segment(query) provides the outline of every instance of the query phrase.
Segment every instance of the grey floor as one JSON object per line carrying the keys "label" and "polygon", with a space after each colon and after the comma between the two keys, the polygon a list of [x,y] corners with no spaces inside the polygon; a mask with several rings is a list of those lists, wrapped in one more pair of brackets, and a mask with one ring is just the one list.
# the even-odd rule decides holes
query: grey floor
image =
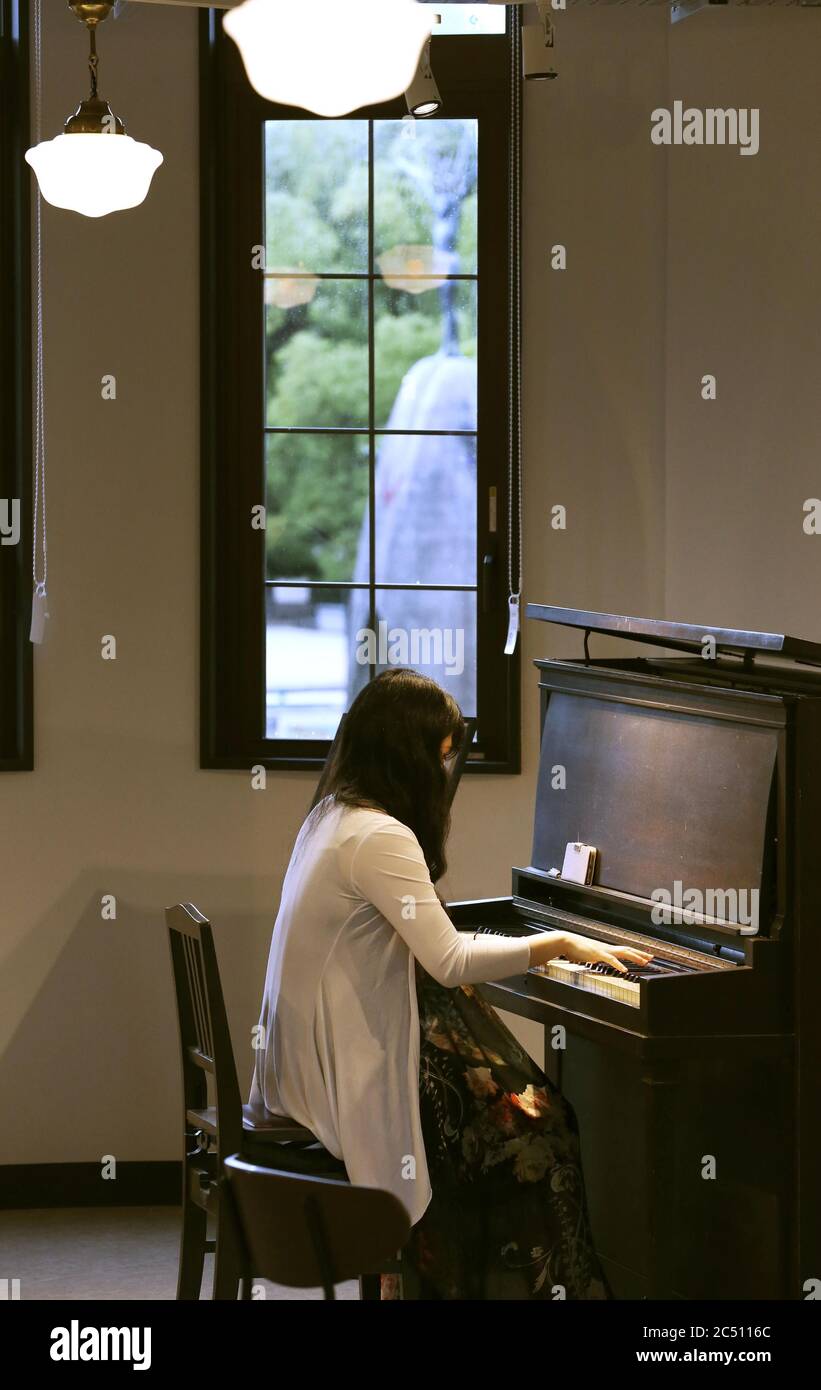
{"label": "grey floor", "polygon": [[[85,1208],[0,1212],[0,1284],[8,1278],[9,1295],[17,1296],[13,1281],[19,1280],[20,1300],[173,1300],[175,1296],[180,1211],[171,1207],[135,1207],[131,1208]],[[320,1299],[322,1290],[296,1290],[265,1283],[265,1298],[281,1300]],[[358,1283],[350,1281],[337,1287],[337,1299],[359,1299]],[[210,1298],[212,1256],[206,1256],[203,1298]]]}

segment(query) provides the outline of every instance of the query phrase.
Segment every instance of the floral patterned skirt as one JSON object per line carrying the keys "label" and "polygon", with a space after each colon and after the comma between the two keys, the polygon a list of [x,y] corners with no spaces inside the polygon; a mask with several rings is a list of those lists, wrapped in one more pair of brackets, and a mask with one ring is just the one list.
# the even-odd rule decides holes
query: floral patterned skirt
{"label": "floral patterned skirt", "polygon": [[[417,965],[417,992],[421,1030],[420,1109],[433,1198],[402,1252],[402,1264],[417,1297],[449,1299],[606,1299],[612,1296],[595,1253],[586,1206],[576,1118],[571,1106],[530,1058],[488,1003],[469,985],[446,990]],[[400,1297],[400,1276],[382,1275],[382,1299]]]}

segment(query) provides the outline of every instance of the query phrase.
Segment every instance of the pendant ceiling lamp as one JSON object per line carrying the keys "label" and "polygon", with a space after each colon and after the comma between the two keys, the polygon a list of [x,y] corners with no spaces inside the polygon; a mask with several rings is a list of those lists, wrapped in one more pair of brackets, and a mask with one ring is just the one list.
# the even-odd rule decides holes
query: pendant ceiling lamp
{"label": "pendant ceiling lamp", "polygon": [[431,6],[411,0],[248,0],[225,15],[223,25],[240,50],[250,84],[263,98],[280,104],[301,107],[326,117],[338,117],[364,106],[374,105],[402,95],[413,81],[424,44],[430,36],[432,24]]}
{"label": "pendant ceiling lamp", "polygon": [[154,173],[163,160],[162,154],[147,144],[138,142],[126,135],[123,123],[97,93],[97,74],[96,29],[113,8],[114,0],[68,0],[69,8],[88,28],[90,43],[89,65],[91,77],[91,92],[65,124],[63,133],[28,150],[24,156],[35,172],[43,198],[52,205],[95,218],[136,206],[145,200]]}

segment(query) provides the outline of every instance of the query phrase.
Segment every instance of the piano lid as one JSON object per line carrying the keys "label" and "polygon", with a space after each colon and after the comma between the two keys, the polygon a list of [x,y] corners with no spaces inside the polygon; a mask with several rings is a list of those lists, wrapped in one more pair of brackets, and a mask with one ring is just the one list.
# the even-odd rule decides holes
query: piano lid
{"label": "piano lid", "polygon": [[750,661],[758,654],[774,656],[802,663],[821,665],[821,644],[780,634],[704,626],[666,620],[635,617],[529,603],[526,607],[526,617],[537,620],[648,644],[701,654],[706,636],[714,639],[716,652],[739,655]]}

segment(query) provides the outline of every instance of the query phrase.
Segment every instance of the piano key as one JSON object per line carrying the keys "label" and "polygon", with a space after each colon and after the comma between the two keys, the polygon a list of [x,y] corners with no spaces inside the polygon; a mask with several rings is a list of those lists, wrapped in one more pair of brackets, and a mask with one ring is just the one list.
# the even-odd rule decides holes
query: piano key
{"label": "piano key", "polygon": [[[544,966],[530,967],[535,971],[566,984],[612,999],[634,1008],[641,1008],[641,985],[644,981],[664,975],[693,973],[693,967],[681,962],[654,955],[645,966],[633,965],[624,973],[603,962],[570,962],[559,956]],[[484,934],[511,935],[510,928],[479,927],[478,931]],[[596,941],[595,946],[601,946],[602,942]]]}
{"label": "piano key", "polygon": [[535,971],[546,975],[563,983],[614,999],[631,1007],[639,1008],[641,987],[638,981],[627,979],[616,971],[609,974],[596,971],[586,964],[570,962],[559,957],[540,966],[530,967]]}

